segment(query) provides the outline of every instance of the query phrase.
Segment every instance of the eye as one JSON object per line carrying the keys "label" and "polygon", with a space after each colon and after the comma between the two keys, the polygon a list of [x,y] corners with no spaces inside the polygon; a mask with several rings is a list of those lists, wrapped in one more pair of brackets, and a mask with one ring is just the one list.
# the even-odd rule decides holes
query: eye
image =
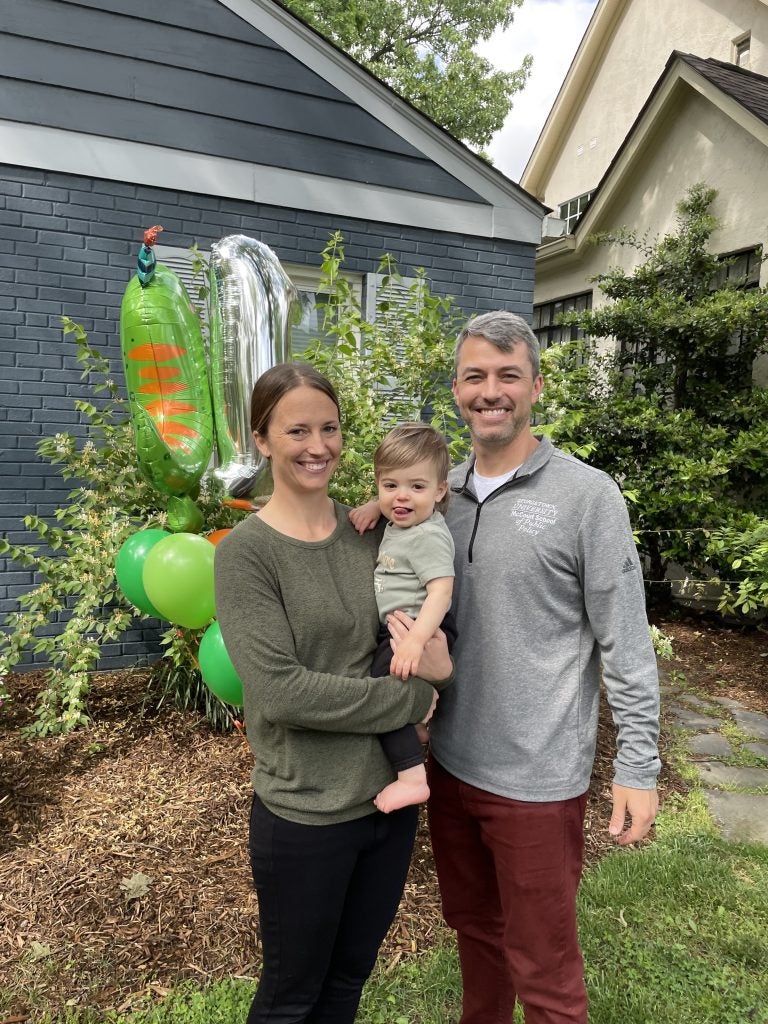
{"label": "eye", "polygon": [[465,383],[477,383],[483,378],[478,374],[469,374],[463,378]]}
{"label": "eye", "polygon": [[339,425],[329,424],[324,429],[326,433],[332,435],[338,433],[339,429]]}
{"label": "eye", "polygon": [[298,437],[303,436],[305,432],[303,428],[296,427],[294,428],[290,428],[287,432],[288,435],[292,437]]}
{"label": "eye", "polygon": [[416,483],[412,486],[414,490],[419,491],[424,490],[425,485],[420,483]]}

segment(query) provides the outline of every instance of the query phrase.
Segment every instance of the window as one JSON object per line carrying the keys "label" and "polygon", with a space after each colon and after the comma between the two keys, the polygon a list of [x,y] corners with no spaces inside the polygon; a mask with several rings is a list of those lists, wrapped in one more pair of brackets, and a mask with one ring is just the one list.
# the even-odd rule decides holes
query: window
{"label": "window", "polygon": [[590,191],[560,204],[558,208],[558,217],[566,222],[565,234],[572,234],[581,215],[586,208],[593,193]]}
{"label": "window", "polygon": [[[298,291],[301,314],[301,319],[291,328],[291,353],[295,357],[301,354],[316,340],[326,340],[323,325],[325,314],[324,304],[328,301],[329,296],[319,291],[320,271],[283,262],[283,267]],[[345,277],[352,287],[355,298],[360,303],[362,292],[362,275],[345,273]]]}
{"label": "window", "polygon": [[[291,328],[291,351],[294,356],[303,353],[313,340],[323,337],[324,310],[321,305],[328,298],[318,290],[321,272],[312,268],[282,262],[283,268],[298,291],[301,314],[301,319]],[[193,300],[197,304],[198,291],[202,282],[200,278],[193,280],[192,257],[188,249],[158,245],[154,247],[157,259],[179,275]],[[362,274],[345,274],[359,302],[362,294]],[[209,253],[201,252],[201,256],[207,260]]]}
{"label": "window", "polygon": [[727,284],[745,290],[755,289],[759,287],[760,272],[762,263],[762,246],[749,249],[725,254],[718,258],[725,264],[718,272],[711,283],[712,290],[717,290]]}
{"label": "window", "polygon": [[[728,285],[745,291],[759,288],[760,282],[760,275],[763,258],[762,246],[749,249],[721,255],[718,259],[725,264],[716,274],[711,284],[711,290],[716,290]],[[734,354],[741,351],[743,338],[741,332],[737,332],[732,336],[729,354]]]}
{"label": "window", "polygon": [[533,331],[539,342],[541,350],[546,350],[550,345],[576,340],[584,337],[584,333],[575,326],[558,325],[554,323],[560,314],[591,309],[592,305],[592,292],[587,292],[534,306],[533,315]]}
{"label": "window", "polygon": [[751,58],[751,33],[748,32],[733,41],[732,48],[732,62],[741,67],[750,68]]}

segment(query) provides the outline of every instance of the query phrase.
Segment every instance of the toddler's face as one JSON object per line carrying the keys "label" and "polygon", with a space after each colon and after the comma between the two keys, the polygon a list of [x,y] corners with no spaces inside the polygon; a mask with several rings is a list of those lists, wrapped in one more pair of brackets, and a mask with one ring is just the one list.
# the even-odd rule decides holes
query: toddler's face
{"label": "toddler's face", "polygon": [[435,504],[445,496],[448,486],[447,481],[438,481],[433,461],[426,459],[407,467],[399,469],[386,469],[377,477],[378,496],[382,514],[395,526],[405,528],[417,525],[428,520],[434,511]]}

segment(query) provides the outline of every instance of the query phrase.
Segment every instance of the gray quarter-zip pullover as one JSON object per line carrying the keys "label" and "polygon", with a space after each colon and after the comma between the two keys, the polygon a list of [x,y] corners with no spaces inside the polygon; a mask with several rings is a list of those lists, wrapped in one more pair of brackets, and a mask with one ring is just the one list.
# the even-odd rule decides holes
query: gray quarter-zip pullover
{"label": "gray quarter-zip pullover", "polygon": [[545,801],[568,799],[587,790],[594,757],[597,730],[600,666],[618,734],[615,782],[633,788],[653,789],[660,766],[657,748],[659,703],[657,667],[646,618],[642,575],[624,501],[611,477],[554,448],[544,437],[514,477],[479,504],[471,486],[472,460],[450,472],[451,499],[446,516],[456,547],[454,604],[458,630],[454,684],[443,694],[431,726],[431,749],[438,762],[454,775],[472,785],[516,800]]}

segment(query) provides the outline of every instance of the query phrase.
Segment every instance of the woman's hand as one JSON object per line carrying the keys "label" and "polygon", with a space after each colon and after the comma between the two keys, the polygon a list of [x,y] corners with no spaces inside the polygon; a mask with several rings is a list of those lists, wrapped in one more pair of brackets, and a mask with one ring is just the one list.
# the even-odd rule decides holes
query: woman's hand
{"label": "woman's hand", "polygon": [[373,499],[365,504],[349,512],[349,518],[352,524],[358,533],[362,535],[369,530],[373,530],[379,521],[381,514],[379,503],[377,499]]}
{"label": "woman's hand", "polygon": [[[449,654],[445,634],[439,628],[431,639],[427,641],[419,665],[419,677],[431,682],[440,682],[449,678],[453,671],[453,665]],[[397,646],[407,635],[415,620],[402,611],[398,610],[387,617],[387,624],[392,640],[393,651],[397,652]]]}

